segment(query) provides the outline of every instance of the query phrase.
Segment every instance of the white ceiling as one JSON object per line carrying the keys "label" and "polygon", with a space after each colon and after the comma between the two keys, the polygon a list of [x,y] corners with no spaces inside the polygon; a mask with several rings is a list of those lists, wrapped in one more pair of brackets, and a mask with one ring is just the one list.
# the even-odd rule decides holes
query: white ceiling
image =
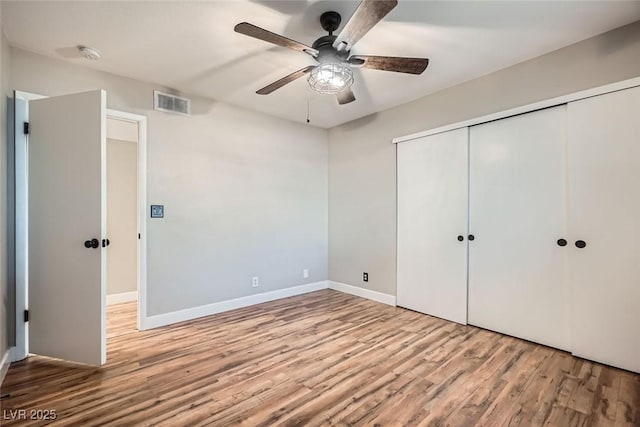
{"label": "white ceiling", "polygon": [[[339,107],[334,97],[311,92],[304,77],[267,96],[255,95],[256,90],[298,69],[314,63],[310,56],[235,33],[232,29],[236,23],[246,21],[309,45],[324,33],[317,19],[323,11],[334,10],[342,14],[344,26],[359,2],[327,0],[272,1],[239,0],[194,2],[143,1],[131,2],[107,1],[72,2],[2,1],[3,26],[12,45],[89,67],[175,88],[184,93],[203,96],[304,123],[309,98],[312,125],[328,128],[389,108],[540,55],[640,19],[640,1],[399,1],[399,5],[356,45],[352,53],[375,55],[429,57],[431,62],[425,73],[418,76],[372,70],[356,69],[353,89],[358,101]],[[79,57],[74,47],[80,43],[102,50],[103,60],[91,62]]]}

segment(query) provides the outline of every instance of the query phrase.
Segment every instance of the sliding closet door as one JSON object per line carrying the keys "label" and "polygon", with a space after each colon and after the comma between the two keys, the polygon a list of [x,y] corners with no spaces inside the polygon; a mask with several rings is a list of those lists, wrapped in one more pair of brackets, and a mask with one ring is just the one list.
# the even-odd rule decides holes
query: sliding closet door
{"label": "sliding closet door", "polygon": [[397,145],[398,189],[397,305],[460,323],[466,324],[467,300],[467,243],[466,239],[468,200],[467,194],[468,178],[468,128],[463,128],[402,143]]}
{"label": "sliding closet door", "polygon": [[640,144],[640,89],[638,87],[574,102],[569,104],[569,203],[570,259],[572,282],[573,341],[572,350],[576,355],[640,373]]}
{"label": "sliding closet door", "polygon": [[560,106],[470,127],[470,219],[469,232],[476,238],[469,243],[469,323],[492,330],[563,349],[569,349],[569,322],[567,253],[570,249],[561,239],[567,239],[565,221],[565,192],[566,106]]}

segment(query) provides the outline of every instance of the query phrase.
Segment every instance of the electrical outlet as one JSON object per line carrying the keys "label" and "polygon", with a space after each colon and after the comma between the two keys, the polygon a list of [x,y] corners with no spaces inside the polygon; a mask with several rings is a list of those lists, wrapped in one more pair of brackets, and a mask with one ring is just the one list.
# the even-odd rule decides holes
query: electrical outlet
{"label": "electrical outlet", "polygon": [[308,278],[309,276],[309,271],[308,269],[304,269],[303,272],[303,278]]}
{"label": "electrical outlet", "polygon": [[254,288],[259,286],[259,278],[258,276],[254,276],[252,279],[252,287],[254,287]]}
{"label": "electrical outlet", "polygon": [[364,282],[368,282],[368,274],[369,273],[365,272],[363,274],[363,280]]}

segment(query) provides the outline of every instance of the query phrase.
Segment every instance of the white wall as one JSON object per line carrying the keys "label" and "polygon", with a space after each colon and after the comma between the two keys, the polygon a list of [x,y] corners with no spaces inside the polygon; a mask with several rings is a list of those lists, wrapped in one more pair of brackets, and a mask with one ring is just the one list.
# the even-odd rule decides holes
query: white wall
{"label": "white wall", "polygon": [[[52,96],[101,88],[107,91],[109,108],[148,116],[147,197],[148,204],[165,204],[165,219],[148,219],[148,315],[155,315],[327,279],[327,162],[328,136],[327,131],[193,96],[192,118],[152,111],[153,89],[169,90],[158,86],[97,71],[11,48],[11,88]],[[251,276],[260,276],[260,288],[251,288]],[[302,271],[309,268],[310,277],[303,280]]]}
{"label": "white wall", "polygon": [[[107,138],[107,236],[110,241],[107,253],[107,295],[137,291],[138,237],[138,206],[137,153],[138,147],[136,142]],[[137,133],[137,125],[132,124],[135,128]],[[112,121],[108,120],[108,127]]]}
{"label": "white wall", "polygon": [[[329,279],[335,281],[350,284],[393,295],[396,295],[396,151],[391,142],[393,138],[543,100],[618,81],[640,76],[640,21],[632,24],[488,75],[379,113],[330,129],[329,163]],[[361,277],[364,271],[369,272],[369,283],[364,283]],[[422,78],[430,78],[428,69]]]}

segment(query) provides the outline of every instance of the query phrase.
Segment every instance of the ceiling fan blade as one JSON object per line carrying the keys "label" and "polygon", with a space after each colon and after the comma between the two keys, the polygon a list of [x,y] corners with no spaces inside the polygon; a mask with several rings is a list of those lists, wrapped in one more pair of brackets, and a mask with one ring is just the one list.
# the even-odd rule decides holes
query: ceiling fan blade
{"label": "ceiling fan blade", "polygon": [[262,95],[267,95],[293,81],[303,76],[309,72],[317,66],[307,66],[284,77],[264,87],[255,93]]}
{"label": "ceiling fan blade", "polygon": [[339,104],[342,105],[355,101],[355,96],[352,90],[349,88],[337,94],[337,99]]}
{"label": "ceiling fan blade", "polygon": [[355,55],[349,58],[350,64],[364,68],[413,74],[420,74],[425,71],[429,63],[429,59],[423,58],[388,57],[384,56],[375,56]]}
{"label": "ceiling fan blade", "polygon": [[277,34],[251,24],[246,22],[243,22],[236,25],[234,29],[236,32],[271,43],[315,56],[319,53],[317,50],[298,42]]}
{"label": "ceiling fan blade", "polygon": [[398,0],[363,0],[338,36],[333,45],[336,49],[343,50],[351,50],[354,44],[358,41],[374,26],[381,20],[398,4]]}

